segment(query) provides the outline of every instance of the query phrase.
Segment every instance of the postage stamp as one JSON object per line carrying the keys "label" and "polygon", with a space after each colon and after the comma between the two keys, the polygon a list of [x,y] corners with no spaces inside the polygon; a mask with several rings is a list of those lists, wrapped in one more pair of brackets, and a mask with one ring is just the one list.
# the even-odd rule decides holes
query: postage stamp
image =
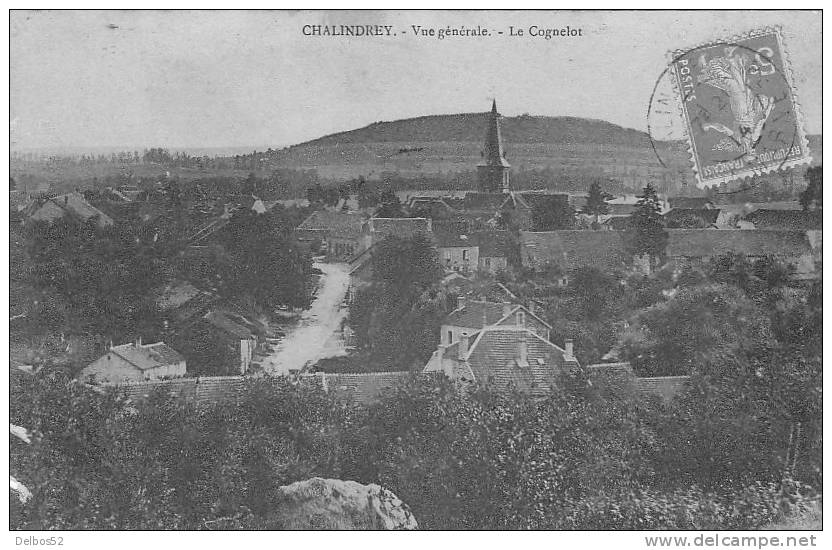
{"label": "postage stamp", "polygon": [[792,78],[787,52],[784,48],[780,29],[775,27],[755,31],[739,36],[673,52],[671,69],[685,124],[693,170],[699,183],[710,186],[808,163],[811,158]]}

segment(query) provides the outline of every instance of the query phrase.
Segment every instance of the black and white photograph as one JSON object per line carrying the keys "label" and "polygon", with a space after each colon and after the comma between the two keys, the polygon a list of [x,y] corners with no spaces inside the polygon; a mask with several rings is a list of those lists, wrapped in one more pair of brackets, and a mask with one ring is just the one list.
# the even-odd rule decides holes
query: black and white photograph
{"label": "black and white photograph", "polygon": [[[245,548],[292,546],[278,531],[542,531],[541,547],[670,548],[810,548],[822,544],[823,387],[822,368],[822,10],[291,10],[11,9],[9,16],[9,527],[8,546],[134,547],[189,547],[206,531],[238,532],[225,543]],[[129,532],[100,546],[107,531]]]}

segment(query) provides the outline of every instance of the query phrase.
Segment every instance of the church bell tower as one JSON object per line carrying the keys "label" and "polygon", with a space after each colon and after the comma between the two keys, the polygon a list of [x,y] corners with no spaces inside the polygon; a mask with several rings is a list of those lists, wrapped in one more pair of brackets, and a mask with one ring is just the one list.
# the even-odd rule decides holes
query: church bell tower
{"label": "church bell tower", "polygon": [[510,193],[510,177],[509,173],[510,165],[505,159],[499,120],[500,116],[497,110],[496,101],[494,99],[488,121],[488,126],[482,153],[483,160],[477,166],[478,191],[488,193]]}

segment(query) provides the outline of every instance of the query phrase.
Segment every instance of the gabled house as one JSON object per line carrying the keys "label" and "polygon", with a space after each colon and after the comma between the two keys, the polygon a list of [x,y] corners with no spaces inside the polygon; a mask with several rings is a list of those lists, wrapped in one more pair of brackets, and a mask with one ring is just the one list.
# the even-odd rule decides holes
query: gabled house
{"label": "gabled house", "polygon": [[479,265],[479,247],[476,239],[466,234],[461,234],[453,232],[441,231],[435,231],[434,236],[440,263],[444,269],[466,274],[476,271]]}
{"label": "gabled house", "polygon": [[572,341],[567,341],[564,349],[553,344],[525,326],[519,325],[496,325],[486,327],[473,334],[461,336],[460,340],[450,345],[440,345],[424,369],[424,373],[441,372],[451,379],[463,383],[477,383],[500,391],[517,390],[539,396],[545,395],[557,382],[559,376],[572,372],[580,367],[573,353]]}
{"label": "gabled house", "polygon": [[714,204],[712,200],[706,197],[698,197],[679,196],[675,197],[669,197],[668,201],[670,209],[678,208],[689,209],[707,209],[714,208]]}
{"label": "gabled house", "polygon": [[744,216],[741,220],[750,224],[750,228],[757,229],[780,230],[798,231],[817,230],[822,229],[822,216],[817,212],[808,212],[801,210],[792,210],[758,209]]}
{"label": "gabled house", "polygon": [[720,210],[715,208],[705,208],[701,209],[685,208],[674,208],[663,215],[665,222],[667,228],[693,229],[702,228],[711,228],[716,227],[720,214]]}
{"label": "gabled house", "polygon": [[78,192],[73,192],[46,199],[42,204],[35,208],[30,219],[45,221],[51,223],[69,214],[73,215],[84,221],[95,219],[97,225],[101,228],[112,226],[114,222],[112,218],[97,208],[92,205]]}
{"label": "gabled house", "polygon": [[477,242],[479,247],[478,262],[478,269],[480,272],[495,273],[501,270],[507,269],[509,261],[512,256],[512,249],[515,245],[508,231],[484,231],[475,233],[471,236]]}
{"label": "gabled house", "polygon": [[184,357],[178,352],[162,342],[151,344],[142,344],[140,339],[135,342],[111,347],[106,354],[83,369],[79,376],[80,380],[101,383],[115,383],[182,377],[186,375],[186,362]]}
{"label": "gabled house", "polygon": [[753,261],[769,255],[795,265],[797,278],[806,278],[816,271],[812,246],[806,232],[794,231],[758,230],[669,229],[666,257],[678,268],[705,265],[712,258],[730,253],[741,254]]}
{"label": "gabled house", "polygon": [[632,261],[628,256],[625,250],[621,232],[616,231],[566,230],[546,232],[520,232],[520,252],[522,264],[526,267],[538,269],[551,265],[557,265],[563,273],[567,274],[575,269],[593,267],[607,272],[627,268]]}
{"label": "gabled house", "polygon": [[422,236],[430,239],[432,232],[432,224],[431,219],[425,218],[384,218],[374,217],[367,220],[363,225],[361,231],[362,245],[364,249],[369,248],[388,237],[397,237],[403,239],[411,239],[417,236]]}
{"label": "gabled house", "polygon": [[216,329],[217,337],[226,343],[233,353],[239,353],[239,374],[246,374],[251,366],[257,346],[257,335],[254,327],[241,316],[225,311],[211,311],[203,317],[204,321]]}
{"label": "gabled house", "polygon": [[366,248],[362,237],[365,219],[362,215],[354,213],[346,213],[320,210],[313,213],[296,228],[295,233],[297,240],[307,244],[315,251],[323,251],[330,259],[347,260],[359,253]]}
{"label": "gabled house", "polygon": [[448,314],[442,322],[441,327],[440,343],[446,345],[459,341],[464,334],[473,334],[484,327],[493,326],[522,326],[536,333],[542,338],[549,340],[551,326],[533,312],[534,310],[521,305],[504,302],[500,303],[494,302],[470,300],[460,295],[457,299],[457,308]]}

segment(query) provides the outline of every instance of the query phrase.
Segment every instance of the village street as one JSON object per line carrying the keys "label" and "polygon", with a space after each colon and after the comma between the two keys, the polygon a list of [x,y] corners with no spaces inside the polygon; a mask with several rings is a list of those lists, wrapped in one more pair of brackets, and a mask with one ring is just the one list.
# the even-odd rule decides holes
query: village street
{"label": "village street", "polygon": [[274,352],[263,360],[264,372],[273,375],[289,374],[289,370],[299,370],[320,359],[345,354],[344,345],[340,333],[340,327],[347,310],[341,306],[348,290],[349,280],[348,266],[344,264],[317,263],[313,265],[322,271],[317,294],[309,309],[304,311],[295,328],[289,332],[277,346]]}

